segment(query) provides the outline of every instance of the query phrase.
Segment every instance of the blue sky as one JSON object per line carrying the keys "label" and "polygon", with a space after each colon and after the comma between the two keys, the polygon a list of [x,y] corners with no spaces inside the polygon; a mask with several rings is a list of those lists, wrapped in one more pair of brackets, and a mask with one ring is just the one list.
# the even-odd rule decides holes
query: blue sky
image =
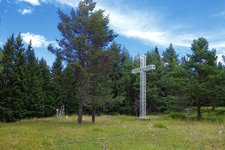
{"label": "blue sky", "polygon": [[[218,57],[219,61],[224,53],[225,55],[225,0],[219,0],[146,0],[95,0],[97,3],[96,9],[104,9],[106,15],[109,14],[110,22],[110,27],[119,35],[116,39],[117,42],[128,49],[131,55],[143,54],[149,50],[151,50],[157,45],[161,53],[163,51],[168,47],[171,42],[180,57],[186,55],[186,53],[191,53],[190,48],[193,39],[203,36],[209,41],[210,48],[216,48]],[[79,0],[0,0],[0,45],[4,44],[7,38],[13,33],[17,34],[20,32],[26,44],[31,40],[36,54],[39,58],[44,57],[50,66],[54,60],[54,56],[47,49],[47,45],[50,43],[56,44],[55,39],[60,39],[60,34],[57,28],[57,24],[59,21],[57,14],[57,9],[59,8],[68,13],[72,7],[77,7]]]}

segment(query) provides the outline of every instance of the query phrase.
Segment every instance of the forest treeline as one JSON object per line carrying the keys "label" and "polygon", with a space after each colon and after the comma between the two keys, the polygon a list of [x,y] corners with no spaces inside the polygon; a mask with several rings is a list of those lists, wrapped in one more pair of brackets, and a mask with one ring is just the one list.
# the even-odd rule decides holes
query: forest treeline
{"label": "forest treeline", "polygon": [[[0,49],[0,121],[9,122],[19,120],[23,118],[42,117],[46,117],[55,115],[57,109],[64,105],[66,115],[78,114],[78,123],[82,123],[82,114],[88,114],[92,115],[92,122],[95,122],[95,114],[119,114],[134,115],[138,116],[139,110],[139,87],[140,77],[131,73],[132,69],[139,67],[139,63],[138,56],[132,57],[127,49],[114,41],[117,35],[108,26],[109,20],[108,16],[105,16],[103,10],[95,10],[96,3],[91,0],[82,0],[76,9],[72,9],[70,14],[66,14],[59,9],[58,13],[60,20],[58,27],[62,37],[58,42],[59,47],[54,47],[50,44],[47,49],[55,54],[56,58],[52,66],[50,68],[43,58],[37,60],[31,42],[27,45],[24,44],[20,34],[10,36]],[[191,46],[191,53],[180,59],[171,43],[160,55],[157,46],[146,53],[147,59],[147,64],[155,64],[157,69],[147,73],[147,113],[160,113],[182,111],[193,106],[197,108],[196,112],[199,119],[202,115],[201,106],[210,106],[214,109],[219,106],[225,106],[225,68],[222,62],[217,62],[216,49],[209,49],[209,43],[205,38],[201,37],[193,40]]]}

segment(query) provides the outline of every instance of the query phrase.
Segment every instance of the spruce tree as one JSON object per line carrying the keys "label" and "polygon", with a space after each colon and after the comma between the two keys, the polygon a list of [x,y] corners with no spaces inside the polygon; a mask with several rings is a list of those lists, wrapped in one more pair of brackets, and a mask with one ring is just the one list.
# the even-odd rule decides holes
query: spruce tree
{"label": "spruce tree", "polygon": [[15,39],[13,34],[7,41],[3,47],[2,54],[3,52],[3,57],[1,61],[1,65],[3,66],[3,69],[0,75],[0,77],[1,81],[0,86],[2,90],[0,92],[0,108],[1,120],[7,122],[11,121],[15,121],[24,117],[26,113],[26,109],[25,108],[24,103],[26,99],[26,95],[24,91],[26,87],[26,65],[25,56],[24,52],[25,50],[23,45],[21,36],[19,34]]}
{"label": "spruce tree", "polygon": [[138,116],[138,110],[139,102],[138,104],[139,98],[139,77],[132,74],[131,71],[133,69],[139,67],[139,63],[138,61],[134,61],[133,63],[133,60],[128,51],[126,48],[123,48],[121,54],[121,60],[122,78],[122,85],[124,85],[123,88],[124,103],[125,109],[123,112],[127,113],[125,114],[130,114]]}
{"label": "spruce tree", "polygon": [[163,111],[165,106],[164,99],[164,93],[163,89],[164,87],[160,84],[161,82],[161,80],[164,75],[164,69],[165,69],[162,62],[160,58],[160,55],[156,46],[155,49],[152,51],[147,52],[146,56],[147,62],[147,64],[153,64],[156,66],[156,70],[152,71],[151,73],[147,73],[147,77],[146,75],[147,81],[147,85],[146,83],[147,91],[147,110],[149,113],[154,112],[159,112]]}
{"label": "spruce tree", "polygon": [[21,38],[20,34],[16,37],[15,42],[15,52],[16,50],[15,59],[15,71],[14,78],[15,76],[15,81],[13,85],[14,97],[17,102],[17,111],[16,109],[17,116],[16,118],[20,119],[25,117],[26,113],[25,105],[24,104],[27,98],[26,92],[26,87],[27,73],[28,75],[27,69],[27,65],[25,57],[25,50],[24,46],[22,42],[22,38]]}
{"label": "spruce tree", "polygon": [[63,68],[62,59],[60,55],[61,54],[57,54],[56,59],[52,66],[51,72],[52,74],[52,79],[54,90],[55,101],[55,105],[58,109],[60,107],[64,104],[63,85],[64,84],[63,77]]}
{"label": "spruce tree", "polygon": [[14,35],[12,35],[12,36],[8,38],[6,43],[3,46],[3,51],[2,49],[3,57],[1,61],[1,65],[3,66],[3,69],[0,75],[1,83],[0,88],[1,86],[0,95],[0,117],[1,121],[6,121],[6,122],[10,121],[14,121],[18,118],[15,117],[15,111],[17,107],[16,101],[15,101],[13,93],[13,85],[15,81],[16,80],[14,74],[15,76],[15,42]]}
{"label": "spruce tree", "polygon": [[[1,47],[0,48],[0,62],[2,61],[3,55]],[[3,68],[2,64],[0,63],[0,74],[2,72]]]}
{"label": "spruce tree", "polygon": [[[40,110],[40,106],[42,99],[42,93],[41,80],[39,79],[38,70],[38,62],[35,56],[34,50],[33,49],[31,43],[30,43],[26,51],[27,57],[27,67],[29,74],[28,72],[27,79],[27,99],[25,105],[27,112],[26,116],[30,118],[31,117],[36,117],[41,116],[42,113],[43,115],[43,110]],[[41,111],[41,115],[40,113]]]}
{"label": "spruce tree", "polygon": [[108,51],[109,51],[111,67],[112,67],[110,75],[109,74],[112,83],[111,84],[112,92],[111,90],[112,98],[116,98],[118,96],[122,93],[122,75],[121,58],[121,46],[114,42],[113,42],[109,48]]}
{"label": "spruce tree", "polygon": [[40,84],[41,92],[39,104],[37,104],[39,111],[38,110],[39,115],[37,116],[49,116],[54,114],[55,112],[54,95],[53,90],[54,92],[51,76],[50,71],[48,66],[47,65],[46,61],[42,58],[39,62],[38,67],[38,76]]}
{"label": "spruce tree", "polygon": [[75,68],[75,64],[74,64],[71,62],[67,64],[67,65],[63,71],[61,81],[62,79],[61,90],[60,88],[62,95],[61,95],[63,102],[63,103],[65,106],[65,113],[68,114],[78,113],[79,103],[79,91],[77,77],[75,76],[76,72]]}

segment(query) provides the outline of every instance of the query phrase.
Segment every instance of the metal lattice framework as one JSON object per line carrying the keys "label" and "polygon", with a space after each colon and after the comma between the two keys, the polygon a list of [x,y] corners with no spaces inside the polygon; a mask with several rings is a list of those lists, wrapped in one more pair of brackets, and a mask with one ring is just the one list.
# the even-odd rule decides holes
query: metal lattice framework
{"label": "metal lattice framework", "polygon": [[140,112],[139,117],[143,118],[146,117],[146,72],[150,70],[154,70],[155,69],[155,65],[150,65],[146,66],[146,56],[144,55],[139,57],[140,61],[140,68],[134,69],[132,70],[132,74],[135,74],[140,73]]}

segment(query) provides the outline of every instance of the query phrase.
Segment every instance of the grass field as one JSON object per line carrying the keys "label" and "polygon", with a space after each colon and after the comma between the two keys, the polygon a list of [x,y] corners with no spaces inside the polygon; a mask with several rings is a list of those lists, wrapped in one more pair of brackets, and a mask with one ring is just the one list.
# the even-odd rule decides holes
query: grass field
{"label": "grass field", "polygon": [[195,121],[172,120],[164,115],[159,115],[155,116],[148,116],[148,119],[144,120],[140,120],[134,117],[124,116],[98,116],[95,124],[91,124],[89,115],[84,117],[84,122],[81,126],[76,123],[76,116],[66,117],[60,119],[52,117],[53,118],[36,119],[24,120],[14,123],[0,123],[0,150],[20,149],[22,150],[31,149],[29,150],[38,149],[81,149],[118,150],[123,149],[128,150],[132,149],[137,150],[137,149],[168,150],[187,150],[191,149],[196,150],[211,149],[224,150],[225,148],[225,122]]}

